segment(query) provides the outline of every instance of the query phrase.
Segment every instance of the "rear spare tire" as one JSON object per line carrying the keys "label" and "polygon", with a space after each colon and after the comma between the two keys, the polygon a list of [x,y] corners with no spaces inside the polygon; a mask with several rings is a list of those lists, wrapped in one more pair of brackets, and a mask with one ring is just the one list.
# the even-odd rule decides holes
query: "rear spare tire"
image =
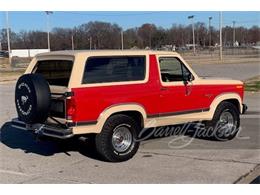
{"label": "rear spare tire", "polygon": [[16,84],[15,93],[15,102],[19,120],[29,124],[36,123],[42,123],[46,121],[50,107],[51,101],[51,95],[49,85],[42,75],[38,74],[23,74],[18,80]]}

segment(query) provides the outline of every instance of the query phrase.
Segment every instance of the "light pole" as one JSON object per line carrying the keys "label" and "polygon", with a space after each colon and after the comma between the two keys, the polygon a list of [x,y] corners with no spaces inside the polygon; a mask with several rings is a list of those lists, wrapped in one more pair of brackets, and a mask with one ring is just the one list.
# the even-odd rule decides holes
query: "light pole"
{"label": "light pole", "polygon": [[209,46],[211,46],[211,23],[212,17],[209,17],[209,31],[208,29],[209,35]]}
{"label": "light pole", "polygon": [[92,36],[90,36],[89,39],[89,50],[92,50]]}
{"label": "light pole", "polygon": [[72,33],[71,38],[72,51],[73,49],[74,51],[74,37]]}
{"label": "light pole", "polygon": [[121,49],[124,50],[124,36],[123,38],[124,34],[123,36],[123,29],[121,32]]}
{"label": "light pole", "polygon": [[50,16],[49,15],[54,13],[51,11],[45,11],[45,12],[47,15],[47,37],[48,49],[50,52],[50,22],[49,19],[50,21]]}
{"label": "light pole", "polygon": [[189,17],[187,18],[192,20],[192,27],[193,41],[193,52],[194,56],[196,51],[194,50],[196,50],[195,47],[195,37],[194,26],[194,22],[193,18],[194,20],[194,15],[190,15],[192,16],[187,16]]}
{"label": "light pole", "polygon": [[7,10],[6,13],[6,29],[7,37],[8,49],[9,63],[10,67],[11,65],[11,55],[10,40],[10,34],[9,29],[10,31],[9,26],[9,15]]}
{"label": "light pole", "polygon": [[236,43],[235,36],[235,21],[233,21],[233,46],[235,46],[235,41]]}
{"label": "light pole", "polygon": [[219,24],[219,38],[220,46],[219,44],[220,48],[220,52],[219,59],[222,60],[223,59],[222,52],[222,13],[220,10],[219,17],[219,21],[220,19]]}

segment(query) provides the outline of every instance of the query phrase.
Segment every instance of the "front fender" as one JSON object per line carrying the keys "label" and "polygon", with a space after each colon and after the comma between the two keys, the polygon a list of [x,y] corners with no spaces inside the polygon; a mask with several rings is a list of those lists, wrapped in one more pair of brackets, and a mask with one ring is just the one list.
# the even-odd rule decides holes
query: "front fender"
{"label": "front fender", "polygon": [[239,110],[241,114],[243,111],[242,99],[241,98],[239,94],[237,93],[223,93],[215,97],[210,106],[209,115],[210,118],[212,119],[214,115],[215,111],[217,107],[222,101],[234,99],[238,101],[239,103]]}

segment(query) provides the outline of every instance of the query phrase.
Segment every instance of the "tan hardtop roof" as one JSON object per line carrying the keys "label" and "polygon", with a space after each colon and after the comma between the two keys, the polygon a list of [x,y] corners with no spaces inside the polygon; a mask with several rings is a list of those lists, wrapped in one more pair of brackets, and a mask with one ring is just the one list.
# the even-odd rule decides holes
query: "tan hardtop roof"
{"label": "tan hardtop roof", "polygon": [[171,51],[166,51],[148,50],[65,50],[63,51],[55,51],[43,53],[38,54],[36,57],[57,55],[74,56],[79,55],[77,54],[84,55],[88,55],[86,56],[93,55],[145,55],[154,54],[167,55],[178,54],[177,52]]}

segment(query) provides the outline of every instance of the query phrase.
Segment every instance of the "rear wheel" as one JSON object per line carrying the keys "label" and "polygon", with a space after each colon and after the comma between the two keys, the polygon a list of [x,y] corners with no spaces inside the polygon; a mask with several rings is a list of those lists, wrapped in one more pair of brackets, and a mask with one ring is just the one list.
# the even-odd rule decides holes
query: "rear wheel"
{"label": "rear wheel", "polygon": [[136,136],[137,138],[137,133],[140,128],[134,119],[126,115],[121,114],[117,114],[112,116],[106,121],[102,130],[96,137],[96,146],[97,150],[105,160],[113,162],[117,162],[129,160],[131,158],[135,155],[139,147],[139,142],[135,141]]}
{"label": "rear wheel", "polygon": [[212,121],[210,121],[206,122],[206,131],[211,131],[211,138],[222,141],[229,140],[233,139],[237,134],[239,130],[240,122],[239,112],[236,106],[230,102],[226,102],[224,101],[218,105],[214,114]]}

